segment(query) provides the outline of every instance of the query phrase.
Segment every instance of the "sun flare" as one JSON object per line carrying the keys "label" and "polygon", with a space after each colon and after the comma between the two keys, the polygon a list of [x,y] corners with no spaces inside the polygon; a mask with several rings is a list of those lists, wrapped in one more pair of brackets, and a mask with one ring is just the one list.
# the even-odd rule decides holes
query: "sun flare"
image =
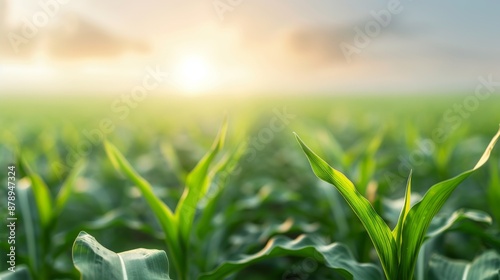
{"label": "sun flare", "polygon": [[178,65],[174,76],[175,84],[185,93],[189,94],[193,94],[202,92],[210,90],[214,86],[215,80],[214,70],[212,65],[203,57],[194,55],[183,58]]}

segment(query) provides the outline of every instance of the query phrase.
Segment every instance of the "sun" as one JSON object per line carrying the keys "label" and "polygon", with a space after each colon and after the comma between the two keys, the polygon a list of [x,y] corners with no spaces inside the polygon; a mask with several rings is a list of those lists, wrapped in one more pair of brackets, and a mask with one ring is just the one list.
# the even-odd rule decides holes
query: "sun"
{"label": "sun", "polygon": [[174,79],[175,83],[184,93],[189,94],[199,93],[208,91],[213,88],[215,81],[215,76],[213,66],[203,57],[195,55],[191,55],[183,58],[179,62],[174,75]]}

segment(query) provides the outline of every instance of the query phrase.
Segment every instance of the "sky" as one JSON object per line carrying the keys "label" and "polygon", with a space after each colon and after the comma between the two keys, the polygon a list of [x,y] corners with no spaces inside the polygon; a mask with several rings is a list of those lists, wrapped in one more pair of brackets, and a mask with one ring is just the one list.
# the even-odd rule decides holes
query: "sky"
{"label": "sky", "polygon": [[97,94],[127,91],[142,83],[152,68],[166,77],[154,90],[169,94],[196,95],[214,93],[239,94],[298,93],[302,94],[407,93],[434,93],[465,92],[473,90],[478,83],[478,77],[491,75],[500,81],[500,16],[500,1],[395,1],[279,0],[275,1],[255,0],[153,0],[133,1],[113,0],[101,1],[51,0],[31,1],[0,0],[0,94]]}

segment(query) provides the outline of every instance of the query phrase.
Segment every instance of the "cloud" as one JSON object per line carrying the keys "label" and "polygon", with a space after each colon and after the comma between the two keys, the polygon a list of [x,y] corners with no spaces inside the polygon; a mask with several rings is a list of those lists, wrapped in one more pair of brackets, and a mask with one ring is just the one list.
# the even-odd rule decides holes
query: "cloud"
{"label": "cloud", "polygon": [[[117,35],[116,33],[107,29],[102,25],[87,19],[78,14],[62,14],[56,18],[50,18],[51,22],[47,26],[37,27],[26,18],[14,26],[7,24],[7,18],[10,12],[7,0],[0,0],[0,57],[10,61],[24,60],[29,58],[36,54],[41,54],[49,59],[62,60],[74,60],[94,58],[101,59],[113,58],[128,53],[144,54],[150,51],[150,47],[148,43],[144,41],[131,39],[126,36]],[[28,30],[30,36],[26,35]]]}
{"label": "cloud", "polygon": [[348,33],[345,29],[333,27],[314,27],[310,28],[300,28],[290,31],[285,37],[284,43],[290,57],[303,66],[317,67],[334,65],[345,62],[345,59],[341,51],[338,46],[341,42],[347,38]]}
{"label": "cloud", "polygon": [[109,58],[121,55],[125,53],[145,53],[149,51],[149,45],[144,42],[133,40],[119,36],[101,27],[96,24],[77,15],[71,15],[64,18],[62,23],[56,28],[49,31],[47,43],[47,50],[49,55],[54,58],[61,59],[75,59],[98,58]]}
{"label": "cloud", "polygon": [[[298,61],[304,66],[319,67],[346,66],[347,60],[340,44],[345,43],[355,47],[355,38],[359,35],[356,30],[361,30],[361,32],[367,34],[364,30],[365,26],[370,22],[375,20],[372,18],[366,18],[350,24],[309,27],[299,27],[289,31],[284,42],[290,56]],[[382,49],[371,46],[377,44],[390,45],[396,42],[407,40],[411,37],[419,37],[420,31],[403,24],[402,24],[394,18],[388,26],[381,27],[379,34],[374,37],[368,36],[370,41],[369,45],[362,48],[357,46],[363,53],[363,60],[369,60],[374,59],[378,56],[380,51],[384,54],[391,55]]]}
{"label": "cloud", "polygon": [[7,52],[10,48],[10,46],[7,35],[9,31],[7,25],[7,17],[8,5],[7,0],[0,0],[0,58],[3,54],[7,54],[9,52]]}

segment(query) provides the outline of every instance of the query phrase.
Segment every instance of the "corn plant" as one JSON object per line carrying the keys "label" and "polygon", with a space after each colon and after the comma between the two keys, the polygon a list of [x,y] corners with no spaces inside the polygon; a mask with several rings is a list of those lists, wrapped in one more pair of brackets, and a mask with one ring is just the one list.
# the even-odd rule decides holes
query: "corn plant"
{"label": "corn plant", "polygon": [[[210,271],[200,271],[199,275],[193,274],[191,270],[197,269],[190,256],[190,242],[194,233],[199,237],[203,237],[211,229],[209,221],[214,215],[217,194],[210,200],[195,225],[194,214],[197,204],[206,191],[214,172],[208,172],[210,163],[214,160],[217,153],[222,147],[227,127],[224,123],[211,149],[186,178],[186,188],[174,212],[155,195],[149,183],[136,172],[121,153],[109,141],[104,144],[109,157],[117,169],[125,174],[133,183],[139,187],[144,197],[162,226],[165,236],[169,259],[174,267],[175,279],[189,279],[214,280],[223,279],[238,272],[255,263],[273,258],[293,256],[313,259],[348,279],[380,279],[381,271],[375,265],[358,263],[345,245],[338,243],[326,244],[320,239],[313,236],[302,235],[294,239],[284,236],[275,236],[269,240],[266,246],[259,252],[224,261]],[[149,279],[171,279],[168,261],[161,251],[138,249],[117,254],[100,245],[93,237],[82,231],[75,241],[73,248],[73,260],[76,267],[82,274],[82,279],[143,279],[144,275],[151,275]],[[241,153],[236,152],[236,158]]]}
{"label": "corn plant", "polygon": [[68,232],[57,232],[57,227],[58,221],[73,192],[74,186],[77,179],[81,174],[85,168],[85,160],[80,160],[73,168],[62,184],[56,196],[54,198],[50,189],[40,175],[35,172],[26,161],[23,156],[19,156],[20,170],[24,178],[20,180],[18,189],[19,207],[24,229],[24,234],[27,254],[26,259],[27,268],[20,269],[11,275],[12,279],[29,279],[22,275],[32,274],[33,279],[49,279],[57,277],[71,275],[73,271],[60,271],[56,266],[56,258],[61,255],[68,244],[54,238],[57,233],[64,241]]}
{"label": "corn plant", "polygon": [[337,189],[363,224],[374,246],[381,263],[385,275],[388,280],[396,279],[401,280],[412,280],[419,251],[426,238],[426,234],[433,218],[440,210],[455,188],[471,174],[486,163],[494,146],[500,135],[500,129],[490,142],[482,156],[473,168],[452,178],[433,185],[418,203],[411,207],[410,203],[411,187],[411,172],[407,182],[404,204],[395,228],[391,230],[365,197],[361,195],[352,182],[343,174],[329,165],[305,144],[297,134],[296,137],[310,164],[314,173],[318,178],[331,184]]}
{"label": "corn plant", "polygon": [[117,170],[121,172],[138,187],[158,220],[164,233],[167,247],[171,261],[176,271],[177,279],[187,279],[189,274],[190,265],[188,261],[190,246],[190,241],[193,230],[196,209],[200,200],[204,197],[208,190],[212,179],[214,175],[210,170],[210,166],[223,146],[227,129],[227,122],[224,122],[212,146],[205,156],[201,159],[195,167],[187,176],[185,183],[186,187],[174,211],[170,208],[154,194],[152,187],[147,181],[136,172],[130,164],[114,145],[108,142],[105,143],[105,148],[109,158]]}
{"label": "corn plant", "polygon": [[[379,268],[372,264],[357,263],[352,254],[346,246],[339,243],[323,244],[318,238],[302,235],[295,239],[291,239],[285,236],[277,236],[271,239],[264,248],[255,254],[245,255],[237,259],[225,261],[212,271],[206,272],[195,278],[188,277],[188,279],[211,280],[224,279],[250,266],[255,263],[278,257],[287,257],[292,256],[306,258],[311,261],[324,264],[326,268],[330,269],[347,279],[380,279],[382,276]],[[117,254],[101,245],[91,236],[85,232],[81,232],[75,241],[73,248],[73,263],[82,274],[82,280],[103,279],[120,279],[139,280],[143,279],[154,280],[170,280],[168,259],[164,251],[147,249],[137,249]],[[294,272],[285,272],[284,275],[291,274]]]}

